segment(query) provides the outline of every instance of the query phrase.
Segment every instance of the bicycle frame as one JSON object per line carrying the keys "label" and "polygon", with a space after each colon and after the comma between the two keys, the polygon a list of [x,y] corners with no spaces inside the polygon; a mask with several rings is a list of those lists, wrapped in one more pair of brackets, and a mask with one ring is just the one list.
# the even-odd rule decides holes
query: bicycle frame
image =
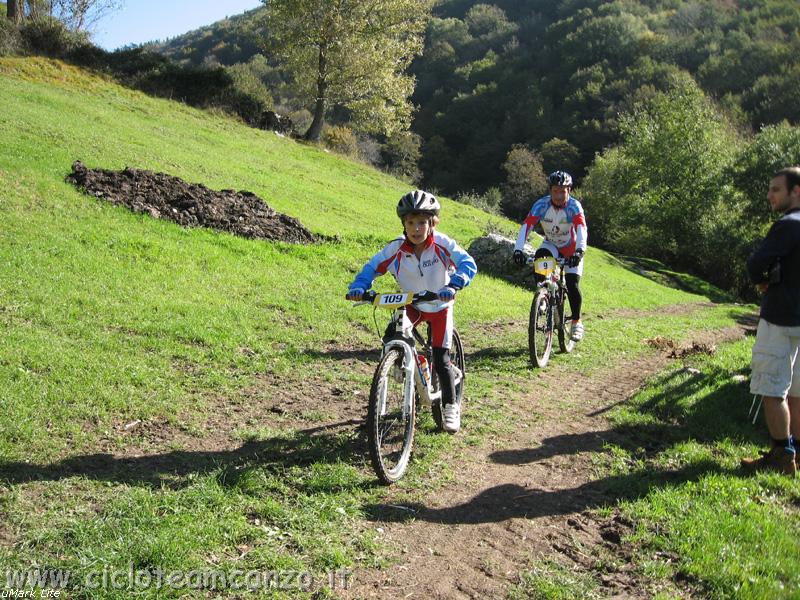
{"label": "bicycle frame", "polygon": [[544,281],[538,283],[537,288],[546,287],[552,294],[560,289],[566,291],[565,270],[566,260],[559,256],[555,258],[543,258],[539,259],[529,258],[527,263],[535,265],[537,261],[548,261],[553,260],[555,264],[545,266],[546,272],[540,272],[535,268],[534,270],[545,277]]}
{"label": "bicycle frame", "polygon": [[574,346],[574,342],[570,340],[568,330],[565,324],[565,303],[567,295],[565,266],[567,261],[563,258],[548,255],[535,258],[529,258],[527,262],[534,265],[534,272],[543,279],[536,284],[529,322],[528,333],[528,342],[531,361],[537,367],[544,367],[548,363],[552,345],[552,335],[557,332],[559,346],[562,352],[570,353]]}
{"label": "bicycle frame", "polygon": [[[410,387],[413,380],[417,392],[422,400],[429,406],[441,399],[441,390],[432,391],[432,376],[425,383],[418,367],[418,352],[415,341],[425,345],[425,341],[416,331],[406,313],[406,306],[414,302],[414,295],[409,293],[398,293],[396,294],[375,294],[372,302],[367,301],[359,304],[373,303],[377,308],[384,308],[393,309],[392,321],[395,325],[395,336],[383,343],[383,352],[393,348],[398,348],[403,354],[403,369],[406,374],[404,381],[404,410],[410,411],[410,403],[414,401],[414,395]],[[457,384],[460,380],[461,372],[455,367],[454,377]],[[432,366],[428,360],[428,368],[432,370]],[[381,406],[382,412],[386,406]]]}

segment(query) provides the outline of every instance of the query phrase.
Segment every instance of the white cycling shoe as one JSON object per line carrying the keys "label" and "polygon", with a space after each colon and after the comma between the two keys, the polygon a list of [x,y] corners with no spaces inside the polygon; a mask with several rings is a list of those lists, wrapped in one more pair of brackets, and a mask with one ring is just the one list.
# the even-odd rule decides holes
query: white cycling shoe
{"label": "white cycling shoe", "polygon": [[452,403],[444,404],[442,408],[443,420],[443,430],[449,433],[455,433],[459,431],[460,427],[460,404],[454,402]]}
{"label": "white cycling shoe", "polygon": [[584,335],[584,328],[581,322],[577,322],[572,324],[570,337],[573,341],[577,342],[582,340]]}

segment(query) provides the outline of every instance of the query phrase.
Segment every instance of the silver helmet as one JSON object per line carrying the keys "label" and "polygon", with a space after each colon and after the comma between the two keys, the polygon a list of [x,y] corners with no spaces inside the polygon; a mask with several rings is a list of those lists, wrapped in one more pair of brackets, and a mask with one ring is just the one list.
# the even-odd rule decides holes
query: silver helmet
{"label": "silver helmet", "polygon": [[401,220],[407,215],[411,213],[420,213],[435,216],[439,214],[441,207],[439,202],[433,194],[422,190],[415,190],[406,194],[399,200],[396,211]]}
{"label": "silver helmet", "polygon": [[573,182],[571,175],[565,171],[555,171],[548,176],[548,181],[550,186],[567,186],[571,187]]}

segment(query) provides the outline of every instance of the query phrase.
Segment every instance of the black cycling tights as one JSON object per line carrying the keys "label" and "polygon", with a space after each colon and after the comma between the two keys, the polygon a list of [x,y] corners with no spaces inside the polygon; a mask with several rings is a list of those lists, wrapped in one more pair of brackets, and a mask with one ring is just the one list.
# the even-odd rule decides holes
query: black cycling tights
{"label": "black cycling tights", "polygon": [[582,295],[579,287],[580,275],[571,273],[567,273],[565,277],[567,289],[567,293],[572,314],[572,320],[579,320],[580,318],[582,305]]}
{"label": "black cycling tights", "polygon": [[433,348],[433,355],[434,367],[441,384],[442,396],[442,403],[446,404],[453,403],[455,396],[455,384],[451,367],[451,363],[449,349],[443,348]]}
{"label": "black cycling tights", "polygon": [[[570,308],[572,313],[572,320],[580,320],[582,304],[582,295],[579,287],[580,275],[571,273],[567,273],[565,277]],[[537,258],[548,256],[552,257],[552,255],[548,250],[540,248],[536,252],[534,256]],[[545,278],[539,275],[534,275],[536,282],[542,282]]]}

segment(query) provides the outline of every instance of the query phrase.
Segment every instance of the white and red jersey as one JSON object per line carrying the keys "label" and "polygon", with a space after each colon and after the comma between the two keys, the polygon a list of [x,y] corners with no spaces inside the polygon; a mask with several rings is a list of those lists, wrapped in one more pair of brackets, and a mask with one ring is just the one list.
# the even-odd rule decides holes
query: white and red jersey
{"label": "white and red jersey", "polygon": [[[427,238],[423,251],[418,259],[415,253],[414,246],[402,235],[388,244],[367,262],[350,286],[351,290],[357,288],[368,291],[376,277],[388,273],[392,274],[403,291],[416,293],[426,291],[436,292],[447,285],[460,289],[467,286],[477,272],[477,267],[473,258],[452,239],[441,233],[435,231]],[[453,305],[453,301],[445,302],[436,300],[419,304],[420,311],[435,312]]]}
{"label": "white and red jersey", "polygon": [[556,207],[551,203],[551,198],[548,194],[535,202],[520,229],[514,250],[523,250],[529,234],[537,223],[541,224],[545,239],[553,244],[563,257],[569,257],[578,249],[586,250],[588,238],[588,230],[583,209],[579,201],[570,195],[563,209]]}

